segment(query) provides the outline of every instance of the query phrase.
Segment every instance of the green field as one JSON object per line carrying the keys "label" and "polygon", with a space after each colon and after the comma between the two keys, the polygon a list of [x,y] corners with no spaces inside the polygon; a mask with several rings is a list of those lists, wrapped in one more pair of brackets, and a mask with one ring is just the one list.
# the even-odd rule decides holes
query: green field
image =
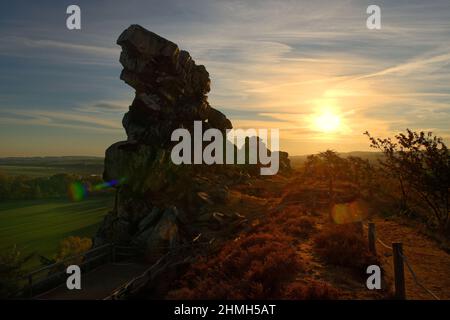
{"label": "green field", "polygon": [[31,265],[36,266],[39,262],[38,255],[43,255],[47,257],[52,257],[57,250],[59,242],[64,238],[68,236],[78,236],[89,237],[93,236],[104,216],[113,206],[113,196],[112,195],[99,196],[79,202],[73,202],[63,199],[55,199],[16,201],[4,201],[0,203],[0,252],[11,246],[16,245],[19,250],[24,253],[36,253]]}

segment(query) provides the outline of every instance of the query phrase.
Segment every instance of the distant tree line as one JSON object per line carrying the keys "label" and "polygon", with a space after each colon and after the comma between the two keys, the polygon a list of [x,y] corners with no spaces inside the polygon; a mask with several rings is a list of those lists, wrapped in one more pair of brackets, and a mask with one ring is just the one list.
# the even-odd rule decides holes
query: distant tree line
{"label": "distant tree line", "polygon": [[13,200],[38,199],[62,197],[68,196],[68,188],[70,184],[77,181],[87,185],[94,185],[102,182],[102,178],[99,176],[83,176],[72,174],[58,174],[46,177],[11,176],[4,173],[0,172],[0,200]]}
{"label": "distant tree line", "polygon": [[354,183],[358,196],[364,197],[371,194],[376,186],[374,178],[375,167],[369,160],[354,156],[350,156],[346,158],[341,157],[338,153],[332,150],[327,150],[316,155],[312,155],[308,156],[304,165],[304,173],[306,177],[311,177],[318,178],[326,182],[328,186],[328,192],[330,197],[330,201],[333,202],[334,198],[335,184],[337,180],[342,180]]}

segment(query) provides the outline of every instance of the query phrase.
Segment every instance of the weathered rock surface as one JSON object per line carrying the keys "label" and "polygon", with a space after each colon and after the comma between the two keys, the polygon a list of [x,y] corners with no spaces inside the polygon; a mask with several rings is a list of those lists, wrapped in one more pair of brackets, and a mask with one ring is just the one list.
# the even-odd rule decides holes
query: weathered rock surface
{"label": "weathered rock surface", "polygon": [[[226,204],[228,197],[228,186],[249,176],[250,171],[247,167],[219,166],[214,167],[202,166],[176,166],[169,160],[172,143],[170,140],[173,129],[182,128],[193,130],[194,121],[202,121],[203,130],[214,128],[224,131],[232,128],[232,124],[224,114],[210,106],[207,99],[207,94],[210,90],[210,77],[204,66],[197,65],[188,52],[179,49],[177,45],[137,25],[132,25],[119,36],[117,43],[122,49],[120,59],[123,69],[120,78],[135,90],[135,97],[128,111],[124,116],[122,122],[127,134],[127,140],[115,143],[106,150],[103,178],[107,181],[115,180],[123,182],[117,189],[116,203],[113,211],[106,216],[94,239],[95,245],[111,242],[140,247],[150,256],[166,251],[183,243],[189,242],[200,233],[209,233],[205,228],[220,228],[225,224],[238,219],[236,215],[217,212],[213,207]],[[287,153],[279,161],[288,164]]]}
{"label": "weathered rock surface", "polygon": [[170,143],[170,136],[173,130],[180,127],[190,128],[195,120],[205,121],[206,128],[211,127],[223,130],[232,128],[231,122],[219,111],[212,108],[208,103],[206,94],[210,91],[210,80],[209,75],[204,66],[195,64],[188,52],[179,49],[177,45],[137,25],[132,25],[121,34],[116,43],[122,47],[120,61],[124,68],[120,78],[136,90],[136,95],[128,113],[124,115],[123,123],[129,139],[151,144],[166,146]]}

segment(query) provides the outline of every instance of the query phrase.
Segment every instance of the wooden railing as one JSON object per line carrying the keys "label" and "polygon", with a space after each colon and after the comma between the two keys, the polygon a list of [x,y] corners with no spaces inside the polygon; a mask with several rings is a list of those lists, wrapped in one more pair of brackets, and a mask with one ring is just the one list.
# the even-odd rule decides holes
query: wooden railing
{"label": "wooden railing", "polygon": [[130,258],[135,257],[138,253],[137,248],[132,247],[118,246],[112,243],[108,243],[85,252],[65,258],[62,260],[50,265],[40,268],[29,273],[23,277],[25,284],[18,294],[19,296],[31,298],[37,294],[47,291],[60,285],[65,281],[67,277],[66,268],[68,265],[75,264],[79,266],[83,273],[90,271],[102,265],[115,262],[121,258]]}

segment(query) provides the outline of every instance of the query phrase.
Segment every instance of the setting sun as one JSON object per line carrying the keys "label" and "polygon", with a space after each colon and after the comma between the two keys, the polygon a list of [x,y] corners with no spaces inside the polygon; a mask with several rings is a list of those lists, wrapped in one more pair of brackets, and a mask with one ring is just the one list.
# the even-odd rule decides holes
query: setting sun
{"label": "setting sun", "polygon": [[328,111],[327,111],[318,115],[314,120],[314,125],[316,129],[323,132],[328,132],[326,133],[337,131],[339,128],[341,121],[340,117],[332,112]]}

